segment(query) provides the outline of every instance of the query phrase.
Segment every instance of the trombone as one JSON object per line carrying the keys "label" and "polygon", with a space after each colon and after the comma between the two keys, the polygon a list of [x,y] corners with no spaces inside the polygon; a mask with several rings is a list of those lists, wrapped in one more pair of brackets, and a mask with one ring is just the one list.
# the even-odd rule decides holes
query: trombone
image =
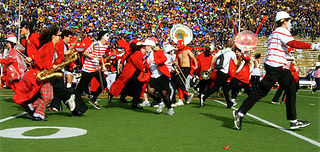
{"label": "trombone", "polygon": [[186,78],[181,69],[178,65],[174,64],[172,65],[176,72],[182,82],[183,82],[184,86],[186,86]]}

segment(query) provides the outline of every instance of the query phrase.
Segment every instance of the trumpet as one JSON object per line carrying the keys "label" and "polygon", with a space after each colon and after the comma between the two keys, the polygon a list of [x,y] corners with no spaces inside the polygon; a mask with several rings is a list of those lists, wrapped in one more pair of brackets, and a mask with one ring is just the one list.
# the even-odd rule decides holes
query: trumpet
{"label": "trumpet", "polygon": [[207,70],[203,70],[200,75],[201,75],[201,77],[205,80],[209,80],[211,75],[211,72]]}

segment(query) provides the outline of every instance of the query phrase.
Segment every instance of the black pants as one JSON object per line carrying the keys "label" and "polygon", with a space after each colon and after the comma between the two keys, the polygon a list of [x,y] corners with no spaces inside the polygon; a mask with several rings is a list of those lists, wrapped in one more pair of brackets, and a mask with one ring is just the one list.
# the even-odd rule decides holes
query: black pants
{"label": "black pants", "polygon": [[212,82],[212,80],[200,80],[198,85],[199,87],[199,93],[202,94],[203,94],[210,89],[210,85]]}
{"label": "black pants", "polygon": [[220,71],[217,71],[217,79],[215,83],[213,88],[212,89],[208,89],[205,93],[204,96],[204,100],[206,99],[212,94],[219,91],[220,87],[222,87],[223,92],[225,99],[227,103],[231,102],[229,96],[229,86],[227,81],[228,75]]}
{"label": "black pants", "polygon": [[245,114],[252,108],[254,104],[262,98],[266,96],[275,83],[278,82],[285,90],[287,94],[286,107],[287,120],[295,120],[296,118],[296,85],[294,81],[293,77],[290,71],[285,69],[283,69],[280,67],[272,67],[268,65],[265,64],[266,75],[265,76],[259,84],[258,89],[254,92],[246,99],[244,101],[242,105],[240,106],[239,111]]}
{"label": "black pants", "polygon": [[235,78],[233,78],[230,83],[230,88],[232,93],[231,97],[232,99],[236,99],[238,94],[243,87],[245,91],[245,93],[249,96],[251,93],[251,88],[249,84],[244,83],[239,80]]}
{"label": "black pants", "polygon": [[[190,73],[190,67],[181,67],[182,75],[181,73],[176,75],[176,79],[178,79],[178,88],[179,88],[184,92],[188,92],[188,90],[186,90],[185,83],[186,83],[186,79]],[[185,96],[184,94],[185,98],[187,98],[186,95]]]}
{"label": "black pants", "polygon": [[[161,101],[162,98],[163,100],[163,101],[167,108],[170,109],[172,103],[170,97],[169,79],[169,78],[163,74],[158,78],[151,78],[149,82],[147,90],[148,90],[148,94],[155,100],[157,101]],[[158,92],[160,93],[155,93]]]}
{"label": "black pants", "polygon": [[178,81],[177,83],[177,81],[176,76],[174,72],[169,73],[171,74],[171,79],[169,80],[170,86],[169,84],[170,88],[170,99],[172,103],[176,103],[176,97],[175,95]]}
{"label": "black pants", "polygon": [[54,107],[58,109],[60,112],[61,105],[61,101],[63,101],[66,105],[66,101],[70,98],[71,94],[67,89],[64,84],[64,82],[63,77],[59,78],[56,78],[52,80],[51,81],[51,82],[53,86],[54,97],[51,103],[50,102],[50,107]]}
{"label": "black pants", "polygon": [[[88,89],[89,83],[90,83],[92,78],[95,77],[101,84],[100,80],[99,71],[94,72],[90,73],[82,71],[81,76],[80,82],[78,84],[76,88],[76,89],[79,94],[82,94],[82,92]],[[99,87],[96,92],[92,92],[91,95],[93,96],[91,100],[94,101],[96,100],[98,96],[102,93],[103,90],[107,85],[105,77],[103,74],[104,73],[101,73],[102,77],[102,81],[103,85],[104,88],[102,90],[102,87]]]}
{"label": "black pants", "polygon": [[260,76],[251,76],[251,78],[250,82],[252,86],[251,90],[252,88],[252,92],[253,91],[257,90],[258,85],[260,82]]}
{"label": "black pants", "polygon": [[[275,95],[272,100],[274,102],[278,102],[279,99],[283,92],[284,91],[285,91],[280,85],[278,89],[275,94]],[[299,82],[297,82],[296,85],[296,92],[298,92],[299,86]],[[282,101],[284,101],[285,96],[287,96],[286,91],[285,93],[282,97]]]}
{"label": "black pants", "polygon": [[133,97],[132,102],[132,106],[133,108],[137,106],[140,101],[140,99],[142,88],[143,83],[137,80],[139,73],[141,72],[138,70],[136,70],[132,77],[130,78],[125,87],[122,91],[120,95],[126,97],[124,96],[128,95]]}
{"label": "black pants", "polygon": [[315,78],[316,83],[316,87],[311,90],[314,92],[318,90],[320,90],[320,78]]}

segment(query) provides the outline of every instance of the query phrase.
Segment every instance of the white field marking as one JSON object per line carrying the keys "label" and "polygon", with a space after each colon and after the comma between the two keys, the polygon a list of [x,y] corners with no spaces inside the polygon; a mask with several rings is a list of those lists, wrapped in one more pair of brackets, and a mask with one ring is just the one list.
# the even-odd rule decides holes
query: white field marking
{"label": "white field marking", "polygon": [[316,105],[311,103],[308,105],[314,106]]}
{"label": "white field marking", "polygon": [[26,114],[28,112],[22,112],[22,113],[12,116],[10,116],[6,118],[0,120],[0,124],[1,123],[5,121],[7,121],[13,119],[17,117],[19,117]]}
{"label": "white field marking", "polygon": [[314,98],[319,99],[318,102],[319,100],[320,102],[320,97],[315,96],[311,96],[301,95],[298,94],[297,96],[303,97]]}
{"label": "white field marking", "polygon": [[[310,143],[319,147],[320,147],[320,143],[316,141],[301,135],[294,132],[286,129],[282,127],[268,121],[253,115],[249,113],[245,114],[248,115],[248,116],[253,118],[266,124],[282,131],[292,135],[296,137],[306,141]],[[226,106],[226,104],[218,100],[213,100],[221,104]],[[232,107],[232,109],[237,110],[236,108]]]}

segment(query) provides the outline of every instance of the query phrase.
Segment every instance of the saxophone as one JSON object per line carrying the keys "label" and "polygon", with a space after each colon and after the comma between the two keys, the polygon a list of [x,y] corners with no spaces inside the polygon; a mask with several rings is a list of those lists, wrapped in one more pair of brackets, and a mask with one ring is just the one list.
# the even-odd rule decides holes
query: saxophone
{"label": "saxophone", "polygon": [[[65,55],[63,61],[59,64],[58,64],[56,69],[54,70],[53,68],[46,70],[41,71],[37,74],[36,79],[40,82],[42,82],[49,79],[56,78],[60,78],[64,75],[63,74],[62,72],[56,72],[56,71],[61,69],[68,65],[70,63],[78,59],[78,55],[77,51],[73,51],[72,53]],[[69,49],[69,50],[73,50],[75,48],[75,44],[78,43],[79,39],[82,34],[81,32],[79,35],[72,45]]]}
{"label": "saxophone", "polygon": [[36,79],[40,82],[42,82],[49,79],[56,78],[61,78],[63,75],[63,73],[59,72],[54,72],[63,68],[72,62],[76,60],[77,60],[78,56],[77,52],[75,51],[64,57],[64,60],[59,64],[58,64],[56,69],[54,70],[53,68],[46,70],[44,70],[38,73],[36,77]]}

